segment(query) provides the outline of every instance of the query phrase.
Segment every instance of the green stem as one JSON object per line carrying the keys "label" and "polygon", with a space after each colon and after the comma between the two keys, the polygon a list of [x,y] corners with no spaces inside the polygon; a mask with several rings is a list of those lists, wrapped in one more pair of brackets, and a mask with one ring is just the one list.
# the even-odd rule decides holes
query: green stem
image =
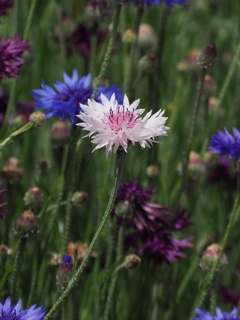
{"label": "green stem", "polygon": [[[105,307],[104,313],[103,320],[108,320],[109,318],[110,309],[117,281],[118,275],[118,271],[122,269],[124,267],[124,263],[122,263],[113,271],[111,280],[108,294]],[[116,259],[118,262],[121,258],[123,249],[123,244],[124,230],[123,226],[121,226],[118,233],[117,253]]]}
{"label": "green stem", "polygon": [[60,51],[62,63],[62,67],[64,68],[64,64],[66,57],[66,45],[65,41],[62,27],[61,14],[61,10],[57,2],[58,1],[55,1],[56,11],[58,19],[59,29],[59,39]]}
{"label": "green stem", "polygon": [[31,306],[32,304],[32,300],[34,293],[36,285],[37,279],[37,260],[35,259],[34,265],[34,269],[31,282],[30,290],[27,302],[27,306]]}
{"label": "green stem", "polygon": [[29,122],[22,127],[16,130],[10,134],[0,142],[0,150],[4,149],[12,140],[18,136],[19,136],[26,132],[31,130],[34,127],[32,123],[30,122]]}
{"label": "green stem", "polygon": [[10,294],[13,300],[14,300],[16,291],[15,288],[16,288],[17,276],[18,272],[19,274],[20,263],[20,259],[24,249],[26,243],[26,239],[22,238],[21,237],[18,243],[18,246],[17,251],[15,257],[14,263],[13,270],[10,287]]}
{"label": "green stem", "polygon": [[31,24],[33,16],[34,11],[37,1],[38,0],[31,0],[31,5],[29,10],[29,14],[28,15],[26,24],[23,37],[23,40],[26,41],[28,37],[29,31]]}
{"label": "green stem", "polygon": [[104,75],[109,62],[112,49],[117,31],[117,29],[119,21],[120,13],[122,5],[120,4],[116,4],[114,13],[113,18],[113,25],[109,41],[108,45],[103,62],[101,68],[100,72],[96,80],[96,83],[93,94],[92,95],[92,99],[94,99],[95,98],[100,85],[102,79]]}
{"label": "green stem", "polygon": [[95,24],[92,29],[92,33],[90,47],[90,73],[92,77],[92,80],[94,80],[95,74],[95,69],[97,58],[96,60],[97,46],[98,36],[97,38],[98,32],[98,28],[97,24]]}
{"label": "green stem", "polygon": [[82,272],[86,266],[90,256],[103,229],[113,208],[114,203],[116,196],[121,175],[125,156],[124,150],[118,149],[116,157],[115,172],[115,176],[114,183],[106,210],[98,228],[89,246],[88,252],[86,254],[80,266],[77,270],[73,277],[70,281],[67,287],[48,313],[45,318],[45,320],[49,319],[59,307],[61,304],[67,297],[79,279]]}
{"label": "green stem", "polygon": [[47,237],[49,237],[52,232],[52,230],[54,226],[58,211],[60,205],[62,201],[63,194],[64,188],[64,174],[66,167],[68,155],[69,148],[65,148],[64,153],[62,164],[62,166],[60,176],[60,184],[57,201],[55,208],[51,215],[51,219],[48,226],[47,233]]}
{"label": "green stem", "polygon": [[216,279],[216,275],[215,275],[212,282],[211,292],[210,301],[210,312],[213,316],[215,314],[216,304],[217,306],[217,301],[216,284],[217,284]]}
{"label": "green stem", "polygon": [[[131,44],[130,49],[130,54],[127,60],[125,65],[124,82],[124,88],[126,93],[129,94],[130,87],[131,85],[132,71],[133,63],[135,58],[137,45],[137,38],[135,42]],[[133,31],[136,35],[138,39],[138,33],[140,24],[144,11],[144,9],[142,5],[138,6],[134,22],[133,27]]]}
{"label": "green stem", "polygon": [[197,90],[197,94],[193,112],[192,120],[187,144],[185,151],[183,155],[182,170],[182,182],[181,186],[180,193],[184,190],[186,182],[187,174],[187,169],[189,158],[190,153],[192,145],[192,143],[195,131],[196,123],[198,112],[200,105],[202,93],[203,84],[205,73],[205,69],[201,68],[199,78]]}
{"label": "green stem", "polygon": [[240,194],[239,189],[235,199],[235,200],[232,212],[231,213],[227,228],[224,235],[221,245],[221,249],[220,250],[217,258],[211,270],[205,277],[202,284],[197,296],[194,304],[193,305],[193,310],[189,320],[191,320],[194,315],[195,311],[195,309],[200,307],[206,295],[210,284],[214,278],[217,269],[220,262],[221,257],[225,249],[227,242],[232,231],[232,229],[236,220],[236,215],[238,214],[239,208],[240,198]]}

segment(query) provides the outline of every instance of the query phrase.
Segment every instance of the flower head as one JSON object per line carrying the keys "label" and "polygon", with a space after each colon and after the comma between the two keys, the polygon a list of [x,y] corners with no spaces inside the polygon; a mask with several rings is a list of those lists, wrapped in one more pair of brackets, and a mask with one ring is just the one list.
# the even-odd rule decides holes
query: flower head
{"label": "flower head", "polygon": [[215,153],[219,153],[221,157],[222,156],[228,156],[236,161],[240,159],[240,132],[237,128],[233,128],[233,135],[230,134],[226,128],[225,129],[225,133],[220,131],[218,131],[218,135],[213,135],[211,136],[211,140],[209,145],[210,149],[210,152]]}
{"label": "flower head", "polygon": [[3,40],[0,44],[0,79],[2,79],[5,75],[9,77],[16,77],[19,73],[20,69],[24,64],[21,57],[23,53],[29,46],[28,42],[23,42],[21,38],[16,37],[15,39],[7,39]]}
{"label": "flower head", "polygon": [[192,319],[197,320],[235,320],[240,320],[240,316],[238,316],[237,312],[237,308],[234,308],[231,313],[228,313],[223,311],[218,307],[216,307],[216,315],[212,316],[209,312],[198,309],[196,309],[196,311],[199,316],[200,317],[195,317]]}
{"label": "flower head", "polygon": [[6,14],[7,10],[12,7],[13,3],[13,1],[11,0],[0,0],[0,15],[2,15]]}
{"label": "flower head", "polygon": [[3,320],[13,320],[11,319],[18,320],[33,320],[31,319],[38,320],[43,320],[45,315],[45,310],[41,307],[36,308],[36,305],[33,305],[30,309],[20,310],[22,305],[21,298],[16,305],[11,306],[11,301],[10,297],[8,297],[3,305],[0,302],[0,319]]}
{"label": "flower head", "polygon": [[156,263],[161,264],[165,261],[169,263],[177,261],[179,258],[186,257],[184,251],[185,249],[194,246],[189,241],[192,240],[192,236],[182,240],[174,239],[169,234],[165,234],[160,237],[157,235],[145,242],[142,247],[138,251],[138,253],[143,253],[150,259],[155,261]]}
{"label": "flower head", "polygon": [[125,94],[124,98],[123,105],[119,105],[114,93],[109,101],[104,94],[101,94],[102,105],[94,100],[88,100],[88,105],[79,104],[83,112],[77,116],[84,122],[77,124],[85,130],[90,132],[86,136],[90,137],[95,134],[91,142],[98,144],[93,151],[100,148],[106,147],[107,156],[112,149],[116,152],[119,147],[122,147],[126,153],[130,142],[134,145],[137,141],[142,148],[151,147],[157,136],[167,135],[166,131],[168,128],[164,125],[167,119],[168,118],[162,116],[164,112],[160,110],[156,113],[152,115],[152,111],[148,112],[142,119],[141,114],[146,110],[142,109],[137,109],[140,99],[136,100],[130,106],[128,98]]}
{"label": "flower head", "polygon": [[180,5],[184,5],[185,4],[187,0],[132,0],[134,5],[138,5],[142,4],[145,7],[149,5],[158,5],[164,2],[167,7],[172,7],[176,4]]}
{"label": "flower head", "polygon": [[[46,110],[46,118],[53,116],[58,116],[62,120],[69,119],[73,126],[77,119],[76,114],[82,111],[79,104],[85,104],[90,99],[94,89],[90,86],[91,82],[91,76],[90,74],[79,79],[78,71],[74,70],[71,78],[64,72],[63,76],[64,82],[57,81],[54,85],[55,90],[43,82],[42,85],[42,89],[37,89],[32,91],[32,95],[38,103],[35,106],[35,108]],[[117,89],[116,84],[111,87],[100,87],[98,91],[96,99],[99,101],[99,96],[102,91],[108,93],[108,95],[116,93],[118,100],[122,101],[121,95],[122,93],[122,89]]]}
{"label": "flower head", "polygon": [[[71,46],[70,50],[74,49],[86,58],[90,56],[91,43],[90,45],[92,33],[92,28],[89,27],[84,24],[80,23],[79,23],[73,31],[68,40],[69,40]],[[109,33],[109,29],[103,29],[98,31],[97,38],[97,45],[100,46],[104,40],[105,40]]]}
{"label": "flower head", "polygon": [[154,204],[149,202],[153,195],[153,187],[146,188],[142,188],[138,182],[123,182],[119,187],[116,199],[115,210],[116,212],[120,204],[122,207],[123,203],[129,209],[130,213],[129,217],[130,225],[135,228],[144,233],[148,232],[155,232],[166,227],[166,215],[168,214],[168,210],[164,207],[160,205]]}
{"label": "flower head", "polygon": [[230,303],[235,306],[237,306],[240,300],[240,292],[235,292],[230,288],[226,286],[220,285],[218,288],[218,294],[220,297],[222,301],[222,302],[226,303]]}

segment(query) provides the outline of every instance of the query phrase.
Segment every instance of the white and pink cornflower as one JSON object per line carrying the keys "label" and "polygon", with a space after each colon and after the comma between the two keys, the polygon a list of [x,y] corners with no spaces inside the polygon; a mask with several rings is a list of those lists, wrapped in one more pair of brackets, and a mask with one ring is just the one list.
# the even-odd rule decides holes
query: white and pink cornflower
{"label": "white and pink cornflower", "polygon": [[137,109],[140,99],[136,100],[131,105],[127,96],[125,94],[124,98],[123,105],[119,105],[117,99],[116,101],[114,93],[109,101],[104,94],[101,94],[102,105],[94,100],[88,100],[88,105],[84,105],[80,104],[82,111],[78,116],[83,122],[77,124],[85,130],[90,132],[85,137],[91,137],[93,134],[92,142],[97,145],[93,151],[106,146],[106,154],[108,155],[110,151],[116,152],[121,146],[126,153],[130,142],[132,144],[139,143],[142,148],[151,147],[153,142],[157,142],[155,137],[167,135],[166,129],[170,129],[164,125],[168,117],[163,117],[164,111],[160,110],[152,115],[152,111],[148,112],[145,116],[141,117],[145,110],[146,109]]}

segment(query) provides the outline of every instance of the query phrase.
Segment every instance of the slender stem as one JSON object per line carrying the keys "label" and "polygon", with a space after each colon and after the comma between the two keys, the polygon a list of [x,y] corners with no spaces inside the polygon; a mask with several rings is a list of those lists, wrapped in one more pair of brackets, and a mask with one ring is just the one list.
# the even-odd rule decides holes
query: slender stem
{"label": "slender stem", "polygon": [[187,169],[189,158],[190,150],[191,152],[192,143],[195,131],[196,123],[198,112],[200,105],[202,93],[203,84],[205,73],[205,69],[201,68],[199,78],[197,90],[197,94],[193,112],[192,120],[187,144],[185,151],[183,155],[182,170],[182,183],[180,193],[182,192],[185,187],[187,173]]}
{"label": "slender stem", "polygon": [[66,57],[66,44],[63,32],[62,24],[61,13],[61,9],[57,1],[55,1],[56,11],[58,20],[59,28],[59,44],[62,63],[62,68],[64,68],[64,64]]}
{"label": "slender stem", "polygon": [[20,263],[20,259],[24,249],[26,243],[26,239],[22,238],[21,237],[18,243],[18,246],[17,251],[15,257],[12,276],[11,280],[10,291],[10,293],[13,300],[15,296],[15,291],[17,279],[17,275],[19,272]]}
{"label": "slender stem", "polygon": [[[136,54],[137,42],[137,38],[135,42],[131,44],[130,49],[130,54],[127,60],[125,65],[124,84],[124,88],[126,93],[129,94],[130,87],[131,85],[131,80],[132,70],[134,59]],[[141,5],[139,6],[138,6],[134,22],[133,27],[133,31],[136,35],[138,39],[138,33],[140,24],[144,11],[144,9],[142,5]]]}
{"label": "slender stem", "polygon": [[90,73],[92,77],[93,80],[95,76],[95,68],[97,59],[96,58],[97,49],[98,33],[98,25],[96,24],[95,23],[92,29],[92,32],[90,46]]}
{"label": "slender stem", "polygon": [[14,138],[21,135],[26,132],[31,130],[33,128],[33,124],[30,122],[29,122],[22,127],[16,130],[10,134],[0,142],[0,150],[4,149]]}
{"label": "slender stem", "polygon": [[33,16],[34,11],[37,1],[38,0],[31,0],[31,5],[29,10],[29,14],[28,15],[26,24],[23,37],[23,40],[26,41],[28,37],[29,31],[31,24]]}
{"label": "slender stem", "polygon": [[49,223],[47,231],[47,237],[50,235],[54,226],[58,211],[60,205],[62,201],[63,194],[64,188],[64,174],[67,162],[69,148],[67,148],[64,150],[64,154],[63,158],[61,171],[60,178],[60,184],[57,201],[55,209],[52,213],[50,222]]}
{"label": "slender stem", "polygon": [[116,156],[115,172],[115,176],[114,183],[106,210],[98,228],[89,246],[89,248],[82,262],[65,290],[47,314],[45,320],[49,319],[54,313],[69,294],[79,279],[82,272],[86,266],[90,256],[105,225],[112,210],[116,196],[121,175],[122,172],[125,155],[124,151],[119,149]]}
{"label": "slender stem", "polygon": [[32,300],[34,293],[36,285],[37,279],[37,260],[35,259],[34,265],[34,269],[31,282],[30,290],[27,302],[27,306],[31,306],[32,304]]}
{"label": "slender stem", "polygon": [[220,260],[225,248],[230,235],[235,222],[236,222],[236,215],[238,214],[240,201],[240,193],[238,190],[235,200],[232,212],[231,213],[227,228],[224,235],[221,245],[221,249],[220,250],[217,258],[211,270],[206,276],[204,279],[195,301],[193,305],[193,310],[189,320],[192,320],[192,316],[193,317],[195,312],[195,308],[199,308],[201,304],[207,293],[208,288],[214,277],[217,269],[220,262]]}
{"label": "slender stem", "polygon": [[[111,280],[108,294],[104,312],[103,320],[108,320],[109,318],[110,309],[117,281],[118,275],[118,271],[122,269],[124,267],[124,263],[122,264],[121,264],[113,271]],[[117,254],[116,259],[119,260],[121,259],[123,249],[123,245],[124,229],[122,225],[119,229],[118,236],[117,250]]]}
{"label": "slender stem", "polygon": [[101,82],[101,80],[103,77],[107,68],[111,53],[115,38],[119,21],[120,13],[122,5],[120,4],[116,4],[114,13],[113,18],[113,25],[109,41],[105,56],[102,64],[100,72],[97,78],[96,83],[93,94],[92,95],[92,99],[94,99],[95,98]]}
{"label": "slender stem", "polygon": [[216,281],[216,275],[215,275],[212,282],[211,292],[210,301],[210,313],[213,315],[215,312],[216,307],[217,303],[217,299],[216,286],[217,282]]}

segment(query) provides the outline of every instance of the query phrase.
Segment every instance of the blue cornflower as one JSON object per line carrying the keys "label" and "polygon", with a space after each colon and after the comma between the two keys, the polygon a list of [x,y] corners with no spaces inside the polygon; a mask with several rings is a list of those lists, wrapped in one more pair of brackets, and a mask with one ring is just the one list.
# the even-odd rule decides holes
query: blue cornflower
{"label": "blue cornflower", "polygon": [[240,132],[237,128],[233,128],[233,135],[230,134],[226,128],[225,129],[224,128],[225,132],[218,131],[218,135],[212,135],[211,138],[210,145],[209,143],[210,152],[215,153],[219,153],[221,157],[222,156],[228,156],[236,161],[240,159]]}
{"label": "blue cornflower", "polygon": [[20,312],[22,301],[21,303],[21,298],[16,305],[11,306],[11,301],[10,297],[8,297],[3,305],[0,302],[0,320],[34,320],[43,320],[45,315],[45,310],[41,307],[36,308],[36,305],[34,305],[29,309],[21,310]]}
{"label": "blue cornflower", "polygon": [[165,3],[167,7],[172,7],[176,4],[180,5],[184,5],[185,4],[187,0],[132,0],[134,5],[138,5],[143,4],[144,8],[145,7],[149,5],[158,5],[162,3],[162,2],[166,2]]}
{"label": "blue cornflower", "polygon": [[237,308],[234,308],[232,312],[228,314],[227,312],[223,312],[220,308],[216,307],[216,315],[212,316],[209,312],[198,309],[196,309],[196,311],[200,317],[194,317],[193,320],[240,320],[240,316],[238,316],[237,312]]}
{"label": "blue cornflower", "polygon": [[[72,77],[69,76],[64,72],[63,76],[64,82],[57,81],[54,85],[55,90],[49,86],[42,82],[42,89],[37,89],[32,91],[32,95],[37,102],[38,102],[35,106],[35,108],[46,110],[46,118],[53,116],[58,116],[62,120],[69,119],[72,125],[74,125],[77,119],[76,114],[78,114],[82,111],[79,104],[87,104],[88,99],[90,99],[94,89],[91,85],[91,76],[90,74],[79,79],[78,71],[74,70],[73,71]],[[116,84],[111,87],[100,87],[97,93],[96,100],[100,100],[100,96],[101,92],[105,92],[111,96],[114,92],[119,103],[122,103],[122,88],[117,89]]]}
{"label": "blue cornflower", "polygon": [[65,267],[72,264],[72,257],[70,255],[66,254],[65,254],[62,259],[62,263]]}

